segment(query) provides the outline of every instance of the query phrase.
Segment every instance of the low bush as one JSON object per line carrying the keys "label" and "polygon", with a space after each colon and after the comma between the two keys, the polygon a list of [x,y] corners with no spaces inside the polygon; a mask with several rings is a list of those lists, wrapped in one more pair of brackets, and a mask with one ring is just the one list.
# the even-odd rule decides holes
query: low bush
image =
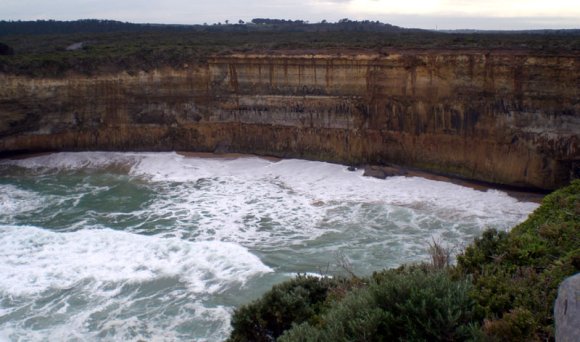
{"label": "low bush", "polygon": [[233,330],[228,341],[273,341],[285,331],[291,327],[293,323],[299,323],[313,319],[320,313],[331,290],[339,285],[341,281],[328,278],[322,278],[300,275],[295,278],[275,286],[259,299],[236,310],[233,316],[232,324]]}
{"label": "low bush", "polygon": [[381,272],[373,275],[368,286],[354,290],[341,301],[334,304],[315,322],[305,322],[287,331],[278,341],[390,341],[394,340],[417,341],[447,341],[462,340],[474,337],[478,329],[470,322],[477,321],[473,302],[468,295],[471,286],[470,282],[465,280],[455,281],[445,272],[424,268],[415,267]]}
{"label": "low bush", "polygon": [[556,298],[559,284],[567,277],[580,271],[580,180],[576,180],[572,184],[545,197],[541,206],[524,222],[516,227],[508,234],[491,230],[487,231],[459,256],[456,272],[473,277],[474,286],[471,295],[486,316],[484,332],[495,340],[502,340],[506,341],[553,340],[553,304]]}

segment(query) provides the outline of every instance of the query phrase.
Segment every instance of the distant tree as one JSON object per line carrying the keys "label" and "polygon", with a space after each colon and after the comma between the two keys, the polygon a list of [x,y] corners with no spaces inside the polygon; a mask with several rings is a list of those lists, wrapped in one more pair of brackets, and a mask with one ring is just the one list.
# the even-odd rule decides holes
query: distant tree
{"label": "distant tree", "polygon": [[244,21],[240,19],[238,22],[238,24],[242,25],[242,24],[246,23]]}
{"label": "distant tree", "polygon": [[229,20],[225,20],[225,24],[228,25],[229,25]]}
{"label": "distant tree", "polygon": [[259,18],[254,18],[253,20],[252,18],[252,23],[257,24],[281,25],[303,24],[307,23],[306,21],[302,20],[293,20],[279,19]]}

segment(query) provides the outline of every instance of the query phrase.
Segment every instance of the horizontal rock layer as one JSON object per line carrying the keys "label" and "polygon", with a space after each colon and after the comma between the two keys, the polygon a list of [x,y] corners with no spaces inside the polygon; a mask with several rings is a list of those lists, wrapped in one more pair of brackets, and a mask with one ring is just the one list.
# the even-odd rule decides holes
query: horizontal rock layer
{"label": "horizontal rock layer", "polygon": [[396,164],[496,183],[545,189],[556,189],[578,175],[580,166],[578,135],[580,131],[580,56],[536,56],[511,52],[407,51],[387,54],[355,53],[339,55],[296,54],[274,55],[241,54],[210,58],[205,64],[185,65],[180,69],[163,69],[135,74],[114,74],[91,76],[71,75],[65,78],[43,79],[0,74],[0,153],[66,150],[228,151],[321,160],[353,164]]}

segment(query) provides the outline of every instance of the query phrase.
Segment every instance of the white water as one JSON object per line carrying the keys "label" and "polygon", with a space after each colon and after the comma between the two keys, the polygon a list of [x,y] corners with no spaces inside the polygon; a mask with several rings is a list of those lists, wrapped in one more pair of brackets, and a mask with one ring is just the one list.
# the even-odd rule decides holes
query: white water
{"label": "white water", "polygon": [[214,293],[221,290],[224,283],[238,282],[244,284],[249,277],[273,271],[262,264],[259,259],[237,244],[217,241],[192,242],[174,238],[164,238],[134,234],[106,229],[91,230],[87,229],[74,232],[57,233],[33,227],[19,226],[0,226],[0,245],[4,247],[0,254],[0,259],[4,261],[0,267],[0,290],[18,296],[40,293],[49,289],[66,289],[85,279],[90,279],[98,289],[107,283],[139,283],[159,278],[176,278],[186,284],[189,291],[196,293]]}
{"label": "white water", "polygon": [[413,177],[394,177],[382,180],[362,176],[362,171],[351,172],[341,165],[299,160],[270,161],[258,158],[221,159],[187,158],[175,153],[61,153],[19,160],[0,161],[0,316],[0,340],[90,341],[95,340],[221,340],[228,335],[230,315],[234,307],[257,297],[273,284],[300,272],[318,273],[331,270],[339,258],[347,258],[356,273],[363,275],[379,269],[427,259],[427,244],[434,238],[460,250],[488,226],[506,230],[527,217],[538,204],[521,202],[498,190],[480,191],[448,183]]}

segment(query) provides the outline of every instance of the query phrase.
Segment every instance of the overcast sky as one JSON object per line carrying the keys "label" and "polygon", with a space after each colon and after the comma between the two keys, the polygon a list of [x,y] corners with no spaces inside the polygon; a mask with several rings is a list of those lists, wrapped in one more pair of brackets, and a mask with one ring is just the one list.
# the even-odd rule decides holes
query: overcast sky
{"label": "overcast sky", "polygon": [[72,0],[0,0],[0,20],[28,20],[45,19],[68,20],[92,18],[117,20],[144,23],[163,23],[196,24],[243,20],[247,21],[253,18],[303,19],[312,22],[318,22],[322,20],[333,21],[343,18],[355,20],[376,20],[404,27],[415,27],[429,29],[529,29],[552,28],[580,28],[580,0],[251,0],[245,1],[237,0]]}

